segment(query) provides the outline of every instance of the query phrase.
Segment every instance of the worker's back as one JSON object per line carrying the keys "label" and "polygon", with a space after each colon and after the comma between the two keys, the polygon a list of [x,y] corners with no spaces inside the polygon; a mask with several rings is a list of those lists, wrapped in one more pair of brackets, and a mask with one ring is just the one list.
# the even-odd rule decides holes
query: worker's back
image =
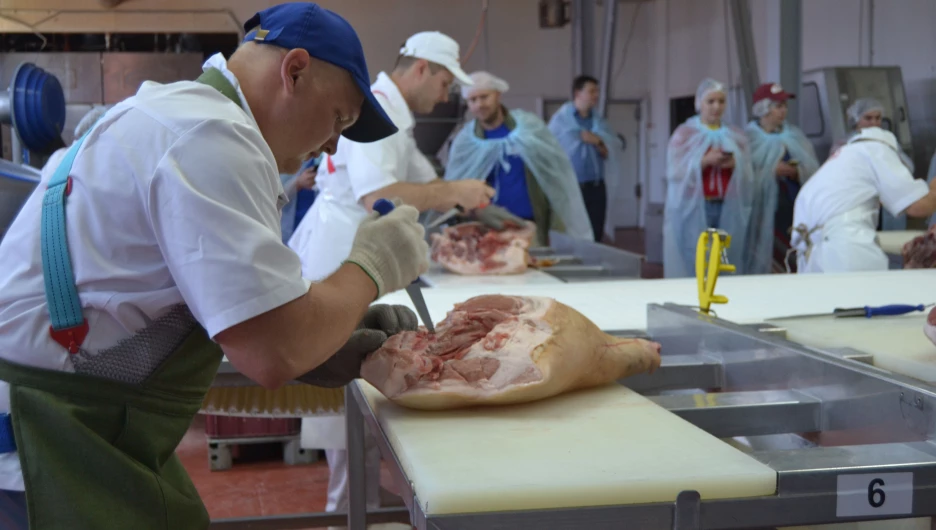
{"label": "worker's back", "polygon": [[[861,141],[847,144],[834,154],[807,182],[800,191],[795,201],[794,216],[794,226],[801,224],[811,227],[822,225],[835,217],[854,210],[866,212],[870,215],[874,214],[873,221],[875,225],[879,202],[886,199],[886,186],[882,187],[881,182],[892,177],[893,163],[900,164],[899,158],[890,147],[882,143],[873,141]],[[901,210],[907,207],[902,205]]]}

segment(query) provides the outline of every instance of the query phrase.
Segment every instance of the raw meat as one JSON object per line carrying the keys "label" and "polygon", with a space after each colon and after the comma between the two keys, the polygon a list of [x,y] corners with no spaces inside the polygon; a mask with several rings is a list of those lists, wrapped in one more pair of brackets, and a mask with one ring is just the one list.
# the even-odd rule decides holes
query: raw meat
{"label": "raw meat", "polygon": [[530,402],[573,390],[606,384],[621,378],[655,370],[660,365],[659,344],[641,339],[620,338],[606,334],[580,313],[550,298],[486,295],[472,298],[456,306],[436,328],[436,335],[429,334],[425,329],[404,332],[392,337],[363,363],[361,376],[397,404],[416,409],[437,410],[476,405],[488,405]]}
{"label": "raw meat", "polygon": [[531,261],[527,250],[531,245],[535,232],[535,224],[529,223],[522,229],[508,229],[501,231],[495,231],[475,221],[444,228],[441,234],[432,234],[431,258],[451,272],[466,275],[495,275],[518,274],[525,272]]}
{"label": "raw meat", "polygon": [[936,345],[936,306],[928,314],[926,322],[924,326],[924,332],[933,344]]}
{"label": "raw meat", "polygon": [[936,224],[928,230],[926,234],[919,236],[908,242],[902,247],[903,267],[905,269],[936,268],[936,230]]}

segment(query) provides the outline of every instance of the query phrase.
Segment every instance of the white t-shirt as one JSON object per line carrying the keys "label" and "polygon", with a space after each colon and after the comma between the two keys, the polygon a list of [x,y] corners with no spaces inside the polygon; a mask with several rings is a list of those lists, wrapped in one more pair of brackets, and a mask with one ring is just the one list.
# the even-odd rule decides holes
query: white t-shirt
{"label": "white t-shirt", "polygon": [[853,140],[838,151],[810,178],[800,191],[795,201],[794,227],[802,223],[811,228],[824,224],[836,216],[854,210],[860,209],[875,214],[880,204],[893,215],[898,215],[915,202],[928,194],[928,187],[925,181],[915,180],[898,155],[891,147],[879,141],[865,140],[857,141]]}
{"label": "white t-shirt", "polygon": [[316,181],[322,195],[347,205],[353,205],[366,213],[359,201],[366,195],[398,182],[426,183],[436,180],[438,176],[427,158],[419,151],[413,135],[414,117],[398,88],[388,75],[381,71],[371,88],[381,105],[397,127],[398,132],[382,140],[369,143],[359,143],[340,137],[335,155],[325,157],[320,165]]}
{"label": "white t-shirt", "polygon": [[[234,76],[219,53],[204,64],[219,69],[236,87],[245,108],[241,109],[212,87],[191,81],[168,84],[144,83],[136,95],[113,107],[90,134],[75,159],[71,174],[74,186],[67,200],[67,234],[80,300],[91,329],[82,347],[94,353],[133,335],[183,301],[211,336],[306,294],[310,283],[301,277],[299,258],[281,242],[280,213],[285,197],[274,157],[263,137]],[[74,371],[68,352],[50,337],[40,250],[40,211],[45,185],[41,183],[22,209],[0,245],[0,357],[14,362],[53,370]],[[23,490],[18,455],[0,454],[0,489]],[[0,381],[0,413],[9,411],[9,387]],[[42,181],[48,183],[61,154],[42,171]]]}

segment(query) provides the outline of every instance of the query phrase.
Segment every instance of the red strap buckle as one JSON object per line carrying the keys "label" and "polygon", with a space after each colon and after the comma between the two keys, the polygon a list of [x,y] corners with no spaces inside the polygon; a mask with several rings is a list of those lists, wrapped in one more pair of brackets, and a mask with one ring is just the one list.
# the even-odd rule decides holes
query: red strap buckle
{"label": "red strap buckle", "polygon": [[66,180],[65,193],[66,196],[69,196],[72,189],[72,179],[69,175]]}
{"label": "red strap buckle", "polygon": [[71,354],[77,354],[87,335],[89,330],[89,326],[86,318],[81,324],[72,327],[55,330],[50,325],[49,330],[50,336],[58,343],[64,347]]}

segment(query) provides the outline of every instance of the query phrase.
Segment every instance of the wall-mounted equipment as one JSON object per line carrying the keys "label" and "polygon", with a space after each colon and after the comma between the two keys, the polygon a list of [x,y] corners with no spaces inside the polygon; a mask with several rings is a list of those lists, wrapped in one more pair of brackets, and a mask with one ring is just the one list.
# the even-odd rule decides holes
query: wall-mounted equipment
{"label": "wall-mounted equipment", "polygon": [[65,120],[65,99],[61,84],[57,78],[34,64],[26,62],[19,65],[15,71],[6,94],[0,93],[0,122],[12,125],[13,137],[13,163],[28,162],[30,151],[46,154],[64,146],[61,136]]}
{"label": "wall-mounted equipment", "polygon": [[831,146],[837,141],[845,138],[852,132],[848,126],[847,108],[860,98],[872,97],[880,101],[884,107],[882,127],[894,133],[902,150],[913,159],[913,149],[906,95],[900,67],[830,67],[803,72],[803,85],[799,95],[801,114],[801,127],[814,146],[821,162],[828,157]]}

